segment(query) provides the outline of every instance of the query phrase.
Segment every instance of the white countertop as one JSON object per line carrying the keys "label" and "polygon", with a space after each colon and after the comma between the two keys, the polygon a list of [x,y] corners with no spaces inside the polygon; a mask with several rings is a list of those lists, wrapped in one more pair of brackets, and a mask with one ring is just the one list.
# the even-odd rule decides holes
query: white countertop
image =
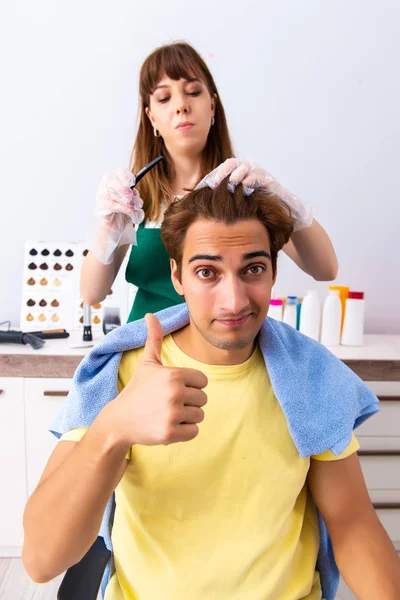
{"label": "white countertop", "polygon": [[[380,335],[372,334],[364,335],[364,346],[358,347],[339,346],[328,348],[339,358],[345,360],[400,360],[400,335],[392,335],[384,334]],[[101,333],[94,337],[94,341],[85,347],[71,347],[79,344],[83,346],[85,344],[81,339],[82,332],[71,332],[70,338],[62,339],[47,340],[43,348],[36,350],[32,349],[29,345],[11,344],[0,344],[0,354],[19,355],[23,354],[30,355],[34,355],[71,356],[76,355],[84,356],[103,336]]]}
{"label": "white countertop", "polygon": [[[75,356],[73,355],[83,356],[90,351],[93,346],[101,340],[105,336],[101,333],[93,336],[93,342],[82,342],[82,332],[72,331],[69,338],[45,340],[45,344],[42,348],[35,350],[29,345],[0,343],[0,354],[19,355],[28,355]],[[81,347],[73,347],[78,345]]]}

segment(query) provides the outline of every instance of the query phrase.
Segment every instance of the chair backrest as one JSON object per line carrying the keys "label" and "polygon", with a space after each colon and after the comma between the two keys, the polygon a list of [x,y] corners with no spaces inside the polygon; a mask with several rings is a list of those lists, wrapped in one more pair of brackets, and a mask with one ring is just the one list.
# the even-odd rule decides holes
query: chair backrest
{"label": "chair backrest", "polygon": [[82,559],[76,564],[69,568],[65,574],[58,591],[57,596],[57,600],[96,600],[98,595],[102,578],[111,553],[106,547],[102,537],[98,537],[94,543]]}

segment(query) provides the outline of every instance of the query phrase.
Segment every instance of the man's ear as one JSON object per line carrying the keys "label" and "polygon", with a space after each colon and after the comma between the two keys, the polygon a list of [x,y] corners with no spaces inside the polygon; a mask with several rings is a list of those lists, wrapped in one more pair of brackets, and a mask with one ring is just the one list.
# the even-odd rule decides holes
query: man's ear
{"label": "man's ear", "polygon": [[275,285],[277,277],[278,272],[278,268],[276,264],[275,274],[272,282],[271,288]]}
{"label": "man's ear", "polygon": [[170,261],[171,276],[171,280],[175,290],[180,296],[184,297],[184,294],[183,287],[179,279],[178,272],[178,268],[177,264],[175,260],[171,258]]}

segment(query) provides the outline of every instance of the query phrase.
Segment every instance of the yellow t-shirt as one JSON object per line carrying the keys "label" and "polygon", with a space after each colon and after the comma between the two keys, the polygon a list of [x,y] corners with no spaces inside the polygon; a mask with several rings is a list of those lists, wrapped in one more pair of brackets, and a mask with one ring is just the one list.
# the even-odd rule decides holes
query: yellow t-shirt
{"label": "yellow t-shirt", "polygon": [[[163,365],[189,367],[203,371],[208,377],[204,422],[200,423],[198,436],[191,441],[163,446],[133,446],[126,471],[115,491],[116,505],[112,537],[116,570],[107,586],[105,600],[297,600],[321,600],[320,579],[315,569],[319,543],[319,532],[315,507],[306,485],[310,459],[301,458],[289,433],[285,416],[274,394],[259,347],[245,363],[232,366],[213,366],[195,361],[182,352],[169,334],[164,338],[162,349]],[[124,353],[120,363],[118,384],[120,391],[129,380],[143,352],[142,348]],[[322,460],[335,460],[353,454],[359,447],[354,436],[351,445],[337,458],[329,451],[312,458]],[[62,438],[78,440],[86,433],[84,429],[70,431]]]}

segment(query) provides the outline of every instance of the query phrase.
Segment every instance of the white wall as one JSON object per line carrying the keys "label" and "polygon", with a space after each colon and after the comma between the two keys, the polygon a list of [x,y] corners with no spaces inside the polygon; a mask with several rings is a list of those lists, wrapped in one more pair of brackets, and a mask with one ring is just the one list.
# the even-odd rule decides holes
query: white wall
{"label": "white wall", "polygon": [[[1,105],[0,116],[0,172],[1,224],[0,247],[0,320],[9,319],[18,326],[24,240],[32,239],[77,241],[86,238],[98,182],[105,170],[127,164],[135,133],[138,71],[144,58],[156,45],[177,39],[186,39],[200,51],[212,70],[224,103],[237,154],[254,159],[314,207],[316,217],[330,233],[339,257],[341,271],[336,282],[367,293],[367,332],[400,333],[400,268],[399,252],[400,200],[400,140],[399,107],[400,39],[398,33],[400,6],[395,0],[333,0],[329,3],[318,0],[249,0],[238,4],[227,0],[133,2],[126,0],[58,3],[50,0],[24,1],[3,0],[0,6]],[[314,285],[323,299],[328,284],[316,284],[283,256],[276,293],[301,295]]]}

